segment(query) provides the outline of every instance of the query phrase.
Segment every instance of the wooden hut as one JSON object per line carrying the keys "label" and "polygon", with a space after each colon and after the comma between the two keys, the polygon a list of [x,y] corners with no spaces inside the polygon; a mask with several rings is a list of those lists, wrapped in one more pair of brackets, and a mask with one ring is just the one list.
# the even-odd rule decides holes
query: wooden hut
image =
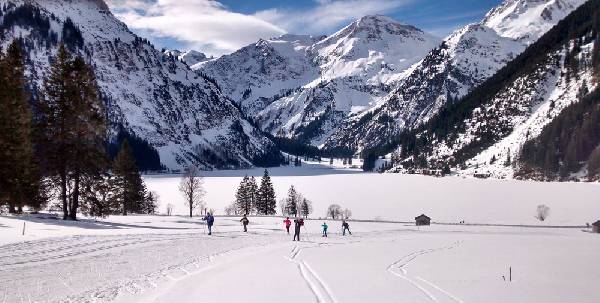
{"label": "wooden hut", "polygon": [[429,226],[431,222],[431,218],[423,214],[422,214],[419,216],[415,217],[415,220],[416,226]]}
{"label": "wooden hut", "polygon": [[595,233],[600,233],[600,220],[596,221],[596,222],[592,224],[592,232]]}

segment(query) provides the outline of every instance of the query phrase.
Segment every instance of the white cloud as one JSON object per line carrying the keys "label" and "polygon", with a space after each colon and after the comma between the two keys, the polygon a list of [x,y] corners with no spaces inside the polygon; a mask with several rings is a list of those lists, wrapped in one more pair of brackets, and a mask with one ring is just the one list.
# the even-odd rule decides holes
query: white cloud
{"label": "white cloud", "polygon": [[116,16],[131,28],[150,35],[157,39],[175,40],[185,47],[197,49],[213,55],[219,55],[232,52],[261,38],[269,38],[289,32],[303,34],[318,34],[329,33],[348,23],[365,15],[374,14],[384,14],[398,9],[412,0],[315,0],[313,6],[305,9],[269,9],[250,14],[243,14],[235,12],[215,0],[107,0],[109,5]]}
{"label": "white cloud", "polygon": [[304,11],[286,10],[271,9],[255,13],[254,16],[279,26],[291,32],[316,34],[329,33],[348,23],[366,15],[379,14],[384,14],[392,12],[413,1],[411,0],[315,0],[320,4],[312,8]]}
{"label": "white cloud", "polygon": [[261,38],[267,38],[284,34],[285,30],[264,20],[251,15],[246,15],[229,11],[226,7],[216,1],[204,0],[160,0],[156,1],[126,0],[112,0],[108,2],[116,16],[131,28],[148,32],[154,37],[175,39],[182,42],[190,48],[200,49],[210,54],[217,55],[234,51]]}

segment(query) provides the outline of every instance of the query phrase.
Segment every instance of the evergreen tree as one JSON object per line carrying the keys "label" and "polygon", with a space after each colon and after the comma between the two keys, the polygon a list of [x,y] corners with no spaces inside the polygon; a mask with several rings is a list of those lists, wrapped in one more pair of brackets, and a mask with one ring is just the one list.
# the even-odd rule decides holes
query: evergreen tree
{"label": "evergreen tree", "polygon": [[117,200],[122,214],[126,215],[129,213],[139,213],[143,212],[146,193],[146,189],[136,164],[130,147],[126,139],[122,144],[121,148],[113,164],[113,172],[115,176],[115,188]]}
{"label": "evergreen tree", "polygon": [[25,89],[24,60],[22,52],[18,43],[15,39],[10,45],[5,56],[0,56],[0,174],[4,177],[0,178],[0,205],[5,199],[8,203],[10,213],[21,212],[23,206],[27,205],[38,209],[44,201],[41,188],[43,183],[34,159],[32,140],[31,112],[29,106]]}
{"label": "evergreen tree", "polygon": [[145,198],[143,213],[148,214],[155,214],[157,209],[159,206],[159,197],[157,193],[153,191],[148,191]]}
{"label": "evergreen tree", "polygon": [[249,189],[250,187],[249,182],[250,184],[250,178],[246,175],[241,182],[236,193],[235,199],[235,203],[237,208],[240,213],[245,214],[250,214],[253,209],[251,193]]}
{"label": "evergreen tree", "polygon": [[[250,202],[250,212],[259,212],[258,203],[259,188],[255,179],[254,176],[251,176],[248,181],[246,191],[247,191],[247,195]],[[246,213],[249,214],[251,213]]]}
{"label": "evergreen tree", "polygon": [[258,193],[257,206],[257,210],[259,214],[266,215],[272,215],[276,214],[276,208],[277,206],[275,192],[268,172],[265,168]]}
{"label": "evergreen tree", "polygon": [[600,177],[600,145],[598,145],[592,152],[589,158],[588,163],[588,179],[589,181],[593,181],[598,180],[598,177]]}
{"label": "evergreen tree", "polygon": [[285,204],[286,214],[289,215],[298,216],[300,200],[300,197],[293,185],[292,185],[288,191],[288,195],[286,199]]}
{"label": "evergreen tree", "polygon": [[308,218],[308,217],[312,211],[312,202],[305,198],[303,198],[301,203],[300,206],[300,213],[303,217]]}
{"label": "evergreen tree", "polygon": [[88,216],[104,218],[115,212],[114,210],[119,208],[115,194],[114,179],[110,174],[106,173],[93,180],[89,178],[85,178],[83,184],[83,199],[81,207],[82,213]]}
{"label": "evergreen tree", "polygon": [[[50,74],[44,81],[44,93],[42,97],[43,101],[39,102],[41,117],[38,122],[39,136],[38,143],[44,157],[44,165],[47,172],[56,179],[60,188],[60,196],[63,208],[63,218],[75,220],[81,194],[81,182],[89,176],[98,175],[106,168],[105,153],[106,131],[104,106],[99,97],[99,91],[92,68],[80,57],[73,58],[62,44],[51,67]],[[70,188],[71,192],[66,191]]]}
{"label": "evergreen tree", "polygon": [[506,159],[504,163],[504,167],[505,165],[506,167],[511,166],[512,162],[511,158],[510,149],[509,149],[507,153],[507,155]]}

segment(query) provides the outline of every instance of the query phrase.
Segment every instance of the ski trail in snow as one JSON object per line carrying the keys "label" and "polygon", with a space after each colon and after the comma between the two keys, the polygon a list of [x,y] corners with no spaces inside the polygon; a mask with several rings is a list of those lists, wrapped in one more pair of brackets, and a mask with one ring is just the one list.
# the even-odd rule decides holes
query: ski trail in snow
{"label": "ski trail in snow", "polygon": [[[458,241],[446,246],[438,248],[427,249],[416,251],[402,257],[387,267],[387,271],[396,276],[408,282],[420,291],[431,301],[438,302],[438,300],[434,294],[418,283],[414,279],[410,277],[406,268],[410,263],[419,257],[428,254],[439,251],[453,249],[462,243]],[[464,302],[449,292],[434,284],[421,278],[416,278],[439,292],[445,295],[454,301],[461,303]]]}
{"label": "ski trail in snow", "polygon": [[[298,268],[302,277],[305,281],[316,298],[317,302],[322,303],[338,303],[328,285],[320,277],[304,260],[298,260],[297,257],[304,248],[297,245],[290,251],[290,256],[284,256],[285,259],[295,264]],[[321,247],[320,243],[317,243],[317,245],[308,247],[310,248]]]}
{"label": "ski trail in snow", "polygon": [[390,270],[390,273],[408,282],[423,293],[425,295],[433,302],[437,302],[437,298],[430,292],[404,274],[401,274]]}
{"label": "ski trail in snow", "polygon": [[333,293],[327,284],[317,273],[317,272],[312,269],[307,262],[303,260],[304,261],[301,261],[308,270],[314,277],[325,291],[325,293],[329,298],[329,302],[333,302],[337,303],[337,301],[333,295]]}
{"label": "ski trail in snow", "polygon": [[433,283],[427,280],[420,277],[415,278],[425,283],[431,287],[441,292],[446,295],[453,300],[458,303],[463,303],[465,302],[455,296],[451,293],[445,290]]}

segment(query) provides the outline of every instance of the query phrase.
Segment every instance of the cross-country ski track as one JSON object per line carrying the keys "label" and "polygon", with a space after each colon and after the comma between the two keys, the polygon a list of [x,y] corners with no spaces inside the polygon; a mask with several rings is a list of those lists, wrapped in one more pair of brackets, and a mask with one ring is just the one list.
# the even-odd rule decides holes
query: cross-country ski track
{"label": "cross-country ski track", "polygon": [[[351,222],[352,236],[342,236],[339,230],[321,238],[320,229],[322,221],[308,220],[301,234],[302,242],[291,242],[292,235],[285,234],[281,218],[250,217],[249,233],[242,233],[238,218],[218,217],[213,236],[208,236],[197,218],[146,216],[133,216],[128,218],[114,217],[103,222],[83,221],[76,224],[53,220],[27,221],[27,235],[20,235],[23,219],[0,217],[2,236],[12,230],[16,235],[2,238],[0,244],[0,303],[15,302],[179,302],[184,303],[205,300],[221,302],[316,302],[321,303],[370,302],[525,302],[534,293],[538,302],[564,302],[575,295],[579,302],[595,302],[599,296],[592,281],[600,270],[600,264],[592,261],[600,248],[600,237],[574,228],[533,228],[529,227],[437,225],[419,228],[409,224],[369,222]],[[340,221],[327,221],[333,231]],[[513,270],[512,281],[508,281],[509,267]]]}

